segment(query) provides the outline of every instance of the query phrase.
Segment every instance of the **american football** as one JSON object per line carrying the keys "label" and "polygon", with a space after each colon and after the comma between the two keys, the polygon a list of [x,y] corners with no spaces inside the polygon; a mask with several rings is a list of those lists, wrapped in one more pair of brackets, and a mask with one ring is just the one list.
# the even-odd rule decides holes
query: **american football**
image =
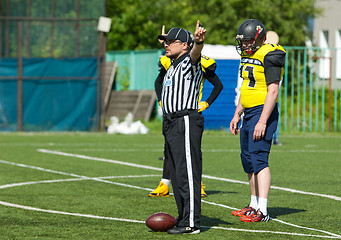
{"label": "american football", "polygon": [[176,219],[171,215],[167,213],[162,212],[158,212],[150,216],[146,221],[146,225],[152,230],[158,232],[164,232],[173,227],[176,225]]}

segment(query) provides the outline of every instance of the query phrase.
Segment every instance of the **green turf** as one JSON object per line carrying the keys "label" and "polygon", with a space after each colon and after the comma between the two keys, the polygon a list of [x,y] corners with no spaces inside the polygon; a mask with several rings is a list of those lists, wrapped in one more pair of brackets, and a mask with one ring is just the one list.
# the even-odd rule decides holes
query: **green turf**
{"label": "green turf", "polygon": [[[280,139],[283,146],[273,146],[270,156],[270,167],[272,175],[272,186],[268,206],[269,215],[275,219],[265,223],[244,223],[230,214],[232,208],[242,208],[249,203],[249,188],[247,184],[234,183],[229,180],[246,182],[247,178],[242,169],[239,156],[239,138],[226,132],[214,131],[205,131],[203,139],[203,174],[210,178],[203,178],[208,196],[202,204],[201,234],[193,236],[174,236],[150,231],[143,222],[152,214],[161,211],[177,216],[177,210],[173,197],[157,198],[147,198],[147,193],[158,185],[162,171],[118,164],[110,160],[161,168],[163,162],[157,159],[163,154],[163,137],[157,130],[147,135],[110,135],[103,133],[0,133],[0,203],[0,239],[181,239],[322,239],[336,235],[341,235],[341,136],[337,134],[301,134],[295,135],[281,134]],[[41,152],[37,149],[42,149],[85,156],[83,158]],[[289,189],[297,190],[308,194],[286,191]],[[16,206],[33,207],[37,210],[20,208]],[[117,218],[127,219],[127,222],[117,220]],[[5,204],[18,204],[15,206],[7,206]],[[337,196],[336,200],[327,197]],[[128,222],[132,220],[143,221],[141,222]],[[25,185],[7,185],[25,183]],[[56,212],[45,212],[51,210]]]}

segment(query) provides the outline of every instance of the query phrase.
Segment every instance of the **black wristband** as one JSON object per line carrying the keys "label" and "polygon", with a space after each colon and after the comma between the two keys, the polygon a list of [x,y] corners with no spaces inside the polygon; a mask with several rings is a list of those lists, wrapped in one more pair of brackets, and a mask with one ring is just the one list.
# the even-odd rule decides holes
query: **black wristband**
{"label": "black wristband", "polygon": [[204,41],[198,42],[196,41],[195,43],[198,45],[200,45],[204,43]]}

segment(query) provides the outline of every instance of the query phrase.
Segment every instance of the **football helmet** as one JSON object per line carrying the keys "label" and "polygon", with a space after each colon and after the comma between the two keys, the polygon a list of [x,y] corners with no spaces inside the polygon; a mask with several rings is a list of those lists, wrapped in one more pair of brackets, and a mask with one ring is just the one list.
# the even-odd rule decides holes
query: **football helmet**
{"label": "football helmet", "polygon": [[265,27],[262,22],[256,19],[248,19],[241,23],[237,31],[237,35],[235,40],[237,52],[241,55],[246,54],[246,55],[250,55],[258,50],[263,44],[265,40],[266,35],[266,31]]}

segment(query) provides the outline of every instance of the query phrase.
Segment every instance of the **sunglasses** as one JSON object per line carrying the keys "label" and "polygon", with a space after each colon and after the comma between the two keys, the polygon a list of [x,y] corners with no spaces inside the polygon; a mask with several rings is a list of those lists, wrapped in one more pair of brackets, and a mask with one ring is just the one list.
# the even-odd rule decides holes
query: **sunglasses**
{"label": "sunglasses", "polygon": [[167,39],[163,42],[169,46],[174,45],[176,43],[182,43],[182,41],[178,40],[169,40]]}

